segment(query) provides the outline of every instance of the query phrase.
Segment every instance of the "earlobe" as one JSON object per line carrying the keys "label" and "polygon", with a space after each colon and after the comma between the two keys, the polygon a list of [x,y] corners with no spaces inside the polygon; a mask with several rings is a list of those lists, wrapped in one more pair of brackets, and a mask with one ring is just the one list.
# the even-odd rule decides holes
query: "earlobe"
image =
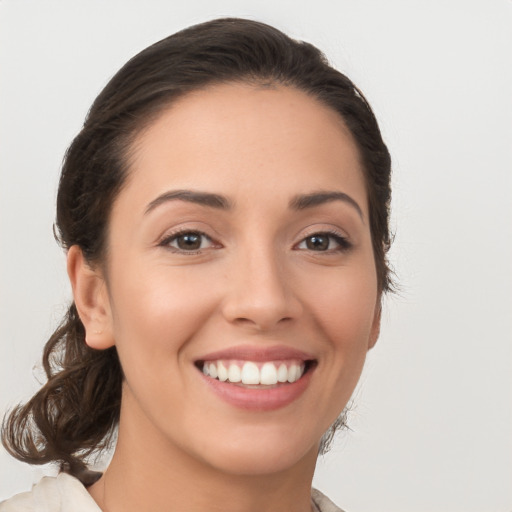
{"label": "earlobe", "polygon": [[76,244],[69,249],[67,256],[67,269],[73,292],[74,300],[79,316],[85,328],[86,334],[86,342],[89,347],[100,350],[109,348],[114,345],[112,330],[111,311],[106,285],[102,273],[97,269],[92,268],[86,260],[81,249]]}
{"label": "earlobe", "polygon": [[381,317],[382,307],[379,300],[376,306],[374,317],[371,329],[368,346],[368,350],[372,349],[375,345],[379,337],[380,333]]}

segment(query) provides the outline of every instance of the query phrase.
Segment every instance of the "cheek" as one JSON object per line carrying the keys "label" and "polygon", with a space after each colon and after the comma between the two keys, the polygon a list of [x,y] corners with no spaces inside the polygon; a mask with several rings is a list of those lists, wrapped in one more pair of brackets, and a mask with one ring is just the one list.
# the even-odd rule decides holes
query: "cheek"
{"label": "cheek", "polygon": [[308,285],[310,290],[308,294],[308,308],[312,313],[316,327],[319,331],[324,341],[325,349],[330,352],[337,364],[343,366],[344,375],[351,374],[358,375],[362,367],[366,353],[368,349],[375,321],[377,301],[377,287],[375,273],[372,266],[363,266],[359,269],[340,268],[326,276],[317,276],[314,280],[315,286]]}
{"label": "cheek", "polygon": [[362,372],[374,323],[377,300],[377,291],[376,280],[372,276],[372,266],[358,271],[340,268],[330,272],[330,276],[317,275],[314,280],[315,286],[303,283],[309,287],[308,309],[312,320],[309,324],[313,329],[310,334],[320,340],[320,363],[318,368],[322,389],[315,396],[314,406],[319,415],[324,421],[321,426],[325,431],[339,415],[350,400]]}
{"label": "cheek", "polygon": [[134,275],[129,279],[118,276],[111,303],[114,333],[116,346],[125,378],[123,395],[126,403],[130,403],[132,410],[142,409],[147,417],[153,418],[153,423],[158,423],[158,411],[168,410],[170,404],[175,408],[187,407],[182,397],[186,397],[191,373],[184,370],[189,367],[186,348],[211,313],[215,301],[205,288],[202,280],[190,279],[189,273],[170,268],[156,268]]}
{"label": "cheek", "polygon": [[160,361],[164,358],[179,358],[180,350],[196,332],[215,307],[216,299],[206,290],[203,278],[191,279],[189,273],[169,268],[157,268],[151,271],[139,274],[136,279],[117,279],[117,285],[111,296],[116,298],[111,301],[114,335],[120,357],[138,359],[138,368],[145,366],[139,363],[143,360],[149,364],[144,368],[156,368],[150,363]]}

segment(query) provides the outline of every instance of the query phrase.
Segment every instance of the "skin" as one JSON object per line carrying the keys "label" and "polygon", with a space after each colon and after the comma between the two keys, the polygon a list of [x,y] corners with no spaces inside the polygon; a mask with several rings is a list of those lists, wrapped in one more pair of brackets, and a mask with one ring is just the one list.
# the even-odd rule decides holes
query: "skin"
{"label": "skin", "polygon": [[[118,443],[111,465],[89,492],[105,511],[149,510],[310,511],[310,490],[320,437],[344,408],[358,381],[367,352],[376,342],[379,330],[380,304],[370,233],[366,192],[357,146],[338,114],[300,91],[282,86],[262,87],[244,84],[225,84],[192,93],[177,101],[144,131],[134,145],[128,179],[114,204],[110,219],[108,259],[101,268],[90,268],[77,247],[70,248],[67,266],[89,345],[100,350],[116,344],[125,376]],[[205,354],[237,345],[255,347],[286,346],[312,354],[317,362],[304,393],[287,405],[271,411],[246,410],[226,402],[210,390],[194,363]],[[228,210],[181,200],[156,200],[165,193],[183,189],[220,194],[232,205]],[[297,196],[321,191],[340,192],[354,200],[333,200],[298,210],[289,204]],[[170,239],[177,229],[206,233],[199,251],[180,250],[177,239]],[[350,249],[330,238],[327,250],[311,249],[312,234],[332,231],[349,241]]]}

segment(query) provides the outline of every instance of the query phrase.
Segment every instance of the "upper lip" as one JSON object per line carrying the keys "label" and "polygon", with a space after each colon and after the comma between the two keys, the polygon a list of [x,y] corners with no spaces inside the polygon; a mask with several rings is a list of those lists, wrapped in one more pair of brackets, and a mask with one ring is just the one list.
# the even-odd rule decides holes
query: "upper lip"
{"label": "upper lip", "polygon": [[268,361],[291,360],[301,360],[306,361],[316,359],[313,355],[294,348],[282,345],[277,345],[268,347],[240,345],[209,353],[197,359],[197,361],[232,360],[242,360],[260,362]]}

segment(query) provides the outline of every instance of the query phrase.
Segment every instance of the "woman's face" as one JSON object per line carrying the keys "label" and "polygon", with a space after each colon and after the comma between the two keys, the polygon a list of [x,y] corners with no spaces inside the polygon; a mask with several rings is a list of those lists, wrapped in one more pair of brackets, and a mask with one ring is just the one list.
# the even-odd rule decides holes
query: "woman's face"
{"label": "woman's face", "polygon": [[128,180],[115,202],[110,222],[105,301],[107,328],[118,351],[125,377],[119,437],[143,440],[145,450],[162,459],[182,457],[229,473],[260,474],[283,470],[315,457],[321,436],[345,406],[358,380],[368,350],[377,339],[379,319],[377,281],[371,241],[365,185],[355,142],[337,114],[305,94],[292,88],[227,84],[188,94],[166,111],[135,141]]}

